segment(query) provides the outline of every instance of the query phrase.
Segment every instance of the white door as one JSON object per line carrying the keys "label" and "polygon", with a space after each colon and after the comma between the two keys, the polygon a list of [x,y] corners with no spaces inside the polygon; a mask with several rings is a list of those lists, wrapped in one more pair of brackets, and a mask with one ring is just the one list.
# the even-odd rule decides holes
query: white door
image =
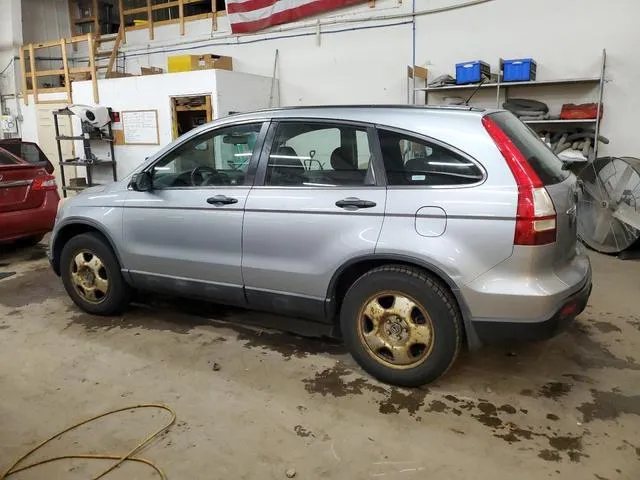
{"label": "white door", "polygon": [[[62,179],[60,175],[60,169],[56,138],[54,119],[52,112],[66,107],[66,104],[59,104],[37,105],[38,144],[42,150],[54,166],[54,174],[56,178],[58,186],[58,192],[62,197]],[[71,116],[59,116],[59,127],[61,135],[72,136]],[[63,140],[61,143],[63,159],[74,158],[74,141]],[[65,175],[68,183],[70,177],[76,177],[76,171],[75,167],[66,166]]]}

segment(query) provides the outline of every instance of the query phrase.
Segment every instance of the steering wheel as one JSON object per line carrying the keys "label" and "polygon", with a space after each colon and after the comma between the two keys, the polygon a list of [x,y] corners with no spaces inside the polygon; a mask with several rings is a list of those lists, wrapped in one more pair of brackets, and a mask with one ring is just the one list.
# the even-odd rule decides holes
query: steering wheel
{"label": "steering wheel", "polygon": [[[216,171],[211,167],[204,165],[195,167],[191,172],[190,177],[192,187],[193,186],[200,186],[204,185],[210,176],[216,174]],[[203,174],[205,172],[209,172],[209,177],[205,178]],[[198,182],[197,177],[201,177]]]}

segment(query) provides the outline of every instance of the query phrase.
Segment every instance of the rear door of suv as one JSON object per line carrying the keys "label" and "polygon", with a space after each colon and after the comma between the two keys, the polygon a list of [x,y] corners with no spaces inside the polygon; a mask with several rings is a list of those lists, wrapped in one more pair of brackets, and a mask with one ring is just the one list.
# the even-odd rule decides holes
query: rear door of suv
{"label": "rear door of suv", "polygon": [[379,165],[372,156],[375,133],[373,126],[330,120],[300,119],[273,122],[261,158],[254,186],[248,196],[244,215],[242,271],[247,299],[253,308],[305,318],[320,319],[324,318],[327,287],[335,271],[347,261],[373,254],[382,226],[386,196]]}
{"label": "rear door of suv", "polygon": [[[515,205],[512,190],[513,181],[510,177],[502,178],[499,172],[487,172],[483,166],[471,156],[455,146],[419,133],[380,125],[377,130],[387,183],[387,203],[383,228],[376,249],[376,254],[404,258],[408,261],[421,263],[448,279],[455,285],[463,285],[490,269],[512,255]],[[476,139],[481,128],[480,117],[436,117],[421,119],[423,124],[434,125],[433,131],[447,130],[452,138]],[[482,152],[482,142],[475,141],[476,148]]]}

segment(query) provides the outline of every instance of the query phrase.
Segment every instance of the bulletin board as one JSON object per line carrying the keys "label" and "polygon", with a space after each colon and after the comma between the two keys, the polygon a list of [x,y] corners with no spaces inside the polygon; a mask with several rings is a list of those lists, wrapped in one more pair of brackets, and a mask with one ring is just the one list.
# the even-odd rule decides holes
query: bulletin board
{"label": "bulletin board", "polygon": [[124,141],[125,145],[160,145],[158,121],[158,114],[157,110],[135,110],[133,111],[124,111],[120,112],[122,125]]}

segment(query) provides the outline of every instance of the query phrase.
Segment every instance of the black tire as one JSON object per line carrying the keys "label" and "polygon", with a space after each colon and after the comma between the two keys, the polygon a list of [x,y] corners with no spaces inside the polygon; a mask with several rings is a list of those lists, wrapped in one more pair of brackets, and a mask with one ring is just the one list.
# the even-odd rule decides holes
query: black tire
{"label": "black tire", "polygon": [[[60,259],[60,272],[65,289],[73,301],[83,310],[91,314],[108,316],[120,314],[128,305],[132,294],[132,288],[127,284],[122,275],[119,263],[111,248],[99,234],[91,233],[86,233],[71,238],[63,247]],[[105,276],[108,280],[108,288],[105,294],[96,302],[89,301],[82,296],[74,285],[71,275],[74,258],[82,252],[87,252],[98,257],[104,266]]]}
{"label": "black tire", "polygon": [[[455,299],[449,290],[436,278],[419,269],[400,265],[388,265],[371,270],[354,282],[343,299],[340,315],[341,328],[345,344],[356,361],[366,372],[381,381],[389,384],[407,387],[417,387],[434,381],[444,374],[453,364],[461,348],[463,333],[461,316]],[[390,365],[367,345],[360,322],[370,322],[367,318],[360,315],[372,298],[384,297],[383,292],[398,292],[415,302],[419,315],[421,307],[428,316],[432,334],[429,346],[424,348],[421,353],[423,359],[414,366],[412,364],[399,367]],[[426,319],[420,322],[427,324]]]}

